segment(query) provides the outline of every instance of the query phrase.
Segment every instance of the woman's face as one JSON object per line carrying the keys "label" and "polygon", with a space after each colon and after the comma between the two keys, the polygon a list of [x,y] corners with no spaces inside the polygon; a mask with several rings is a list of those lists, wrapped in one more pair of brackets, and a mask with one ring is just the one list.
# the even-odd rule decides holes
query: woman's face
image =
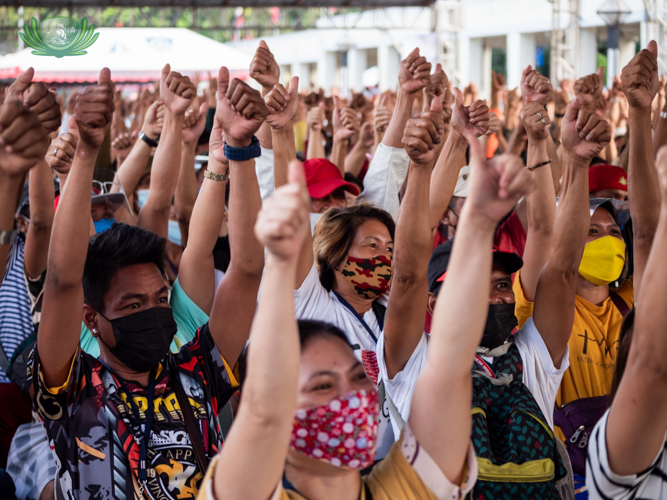
{"label": "woman's face", "polygon": [[354,355],[352,349],[342,340],[332,335],[325,334],[317,336],[308,341],[301,354],[297,400],[297,409],[303,409],[319,406],[327,403],[334,399],[362,389],[371,392],[375,387],[366,374],[363,366]]}
{"label": "woman's face", "polygon": [[588,243],[604,236],[614,236],[624,242],[620,228],[608,210],[602,207],[598,207],[591,217],[588,236],[586,242]]}
{"label": "woman's face", "polygon": [[[348,256],[361,259],[366,259],[375,258],[381,255],[389,254],[393,256],[394,242],[386,226],[381,222],[375,219],[368,219],[359,227],[352,244],[348,252]],[[344,260],[342,266],[346,265]]]}

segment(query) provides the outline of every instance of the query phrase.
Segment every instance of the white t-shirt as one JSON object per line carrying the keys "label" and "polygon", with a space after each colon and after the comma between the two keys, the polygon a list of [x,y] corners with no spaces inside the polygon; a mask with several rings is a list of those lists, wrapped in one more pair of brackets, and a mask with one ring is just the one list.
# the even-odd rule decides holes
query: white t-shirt
{"label": "white t-shirt", "polygon": [[[555,368],[546,345],[535,325],[531,316],[518,332],[514,333],[514,340],[523,361],[523,382],[532,393],[550,427],[553,428],[553,411],[558,390],[564,373],[569,366],[569,347],[565,353],[560,368]],[[384,335],[379,341],[377,347],[377,356],[381,379],[384,380],[386,390],[404,421],[408,421],[413,393],[418,376],[426,362],[428,351],[428,336],[424,333],[417,347],[403,370],[390,380],[388,376],[384,356]],[[397,425],[392,421],[396,440],[400,435],[400,431]],[[474,364],[471,359],[471,369]]]}
{"label": "white t-shirt", "polygon": [[[314,264],[299,290],[295,290],[295,300],[296,318],[317,320],[333,324],[343,331],[352,345],[356,356],[363,364],[370,379],[377,384],[379,371],[376,355],[376,342],[356,316],[338,298],[333,291],[327,291],[320,282],[316,266]],[[387,403],[383,402],[380,418],[378,444],[376,452],[376,459],[384,458],[395,440],[390,423],[390,418]],[[371,308],[362,317],[377,339],[382,338],[382,331],[374,312]],[[386,294],[376,300],[386,307],[388,299]]]}
{"label": "white t-shirt", "polygon": [[664,444],[650,467],[641,473],[625,476],[621,476],[612,472],[608,461],[606,439],[606,429],[609,413],[609,409],[595,426],[588,442],[588,456],[586,464],[586,484],[590,500],[612,498],[616,500],[635,499],[667,499],[667,466],[667,457]]}

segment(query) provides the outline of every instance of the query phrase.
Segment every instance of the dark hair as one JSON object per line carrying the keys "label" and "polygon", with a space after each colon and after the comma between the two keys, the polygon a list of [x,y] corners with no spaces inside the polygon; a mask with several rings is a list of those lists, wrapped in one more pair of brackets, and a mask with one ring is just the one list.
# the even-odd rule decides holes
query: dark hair
{"label": "dark hair", "polygon": [[614,373],[609,401],[609,405],[610,407],[616,394],[625,370],[633,337],[635,312],[634,307],[625,318],[621,328],[619,344],[616,364],[616,368]]}
{"label": "dark hair", "polygon": [[92,237],[89,243],[83,278],[84,302],[104,314],[104,299],[109,289],[111,280],[120,269],[138,264],[154,263],[162,275],[165,271],[166,261],[166,240],[154,233],[140,228],[122,223],[114,223],[109,229]]}
{"label": "dark hair", "polygon": [[343,208],[331,208],[324,213],[316,224],[313,237],[314,256],[319,272],[320,283],[328,290],[332,289],[335,278],[334,270],[346,256],[353,242],[359,227],[365,222],[372,219],[377,220],[386,226],[393,240],[395,232],[395,222],[389,213],[370,204],[364,204]]}
{"label": "dark hair", "polygon": [[333,324],[317,320],[298,320],[298,325],[301,349],[303,350],[308,343],[313,339],[327,335],[330,335],[338,338],[344,341],[346,345],[351,346],[344,332],[339,328]]}

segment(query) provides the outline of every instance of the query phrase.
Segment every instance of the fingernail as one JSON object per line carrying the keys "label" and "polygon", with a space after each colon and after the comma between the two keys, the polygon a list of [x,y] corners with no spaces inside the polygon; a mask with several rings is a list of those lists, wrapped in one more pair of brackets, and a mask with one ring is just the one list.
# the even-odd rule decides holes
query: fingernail
{"label": "fingernail", "polygon": [[13,151],[12,147],[9,145],[8,144],[5,148],[5,151],[8,153],[12,153]]}
{"label": "fingernail", "polygon": [[592,135],[590,134],[586,136],[586,140],[589,141],[593,140],[592,139]]}
{"label": "fingernail", "polygon": [[577,128],[576,126],[577,131],[581,131],[583,127],[578,125]]}
{"label": "fingernail", "polygon": [[579,134],[580,138],[585,139],[585,134],[584,136],[583,132],[582,132]]}

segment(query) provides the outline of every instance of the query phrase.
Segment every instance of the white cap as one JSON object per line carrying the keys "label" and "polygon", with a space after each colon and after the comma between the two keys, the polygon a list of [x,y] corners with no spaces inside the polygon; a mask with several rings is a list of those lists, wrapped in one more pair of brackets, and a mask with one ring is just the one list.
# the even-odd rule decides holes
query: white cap
{"label": "white cap", "polygon": [[470,170],[468,166],[464,166],[460,170],[456,186],[454,191],[453,196],[463,198],[468,198],[469,186]]}

